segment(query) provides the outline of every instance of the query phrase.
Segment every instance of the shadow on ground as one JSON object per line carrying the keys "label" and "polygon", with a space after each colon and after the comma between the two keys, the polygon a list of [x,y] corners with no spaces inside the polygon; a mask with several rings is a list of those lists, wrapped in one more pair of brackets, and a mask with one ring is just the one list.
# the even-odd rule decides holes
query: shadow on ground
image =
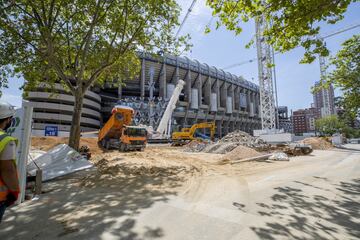
{"label": "shadow on ground", "polygon": [[129,239],[133,240],[146,239],[154,239],[162,237],[164,233],[162,229],[146,227],[141,231],[134,232],[135,216],[143,210],[149,208],[156,202],[167,201],[169,196],[176,194],[175,188],[181,185],[184,179],[178,175],[164,174],[159,175],[149,172],[143,172],[141,176],[126,175],[116,176],[109,174],[102,174],[95,170],[91,170],[84,178],[84,174],[74,174],[69,177],[48,183],[46,193],[38,200],[25,203],[20,206],[8,210],[0,227],[0,239],[14,240],[23,239],[110,239]]}
{"label": "shadow on ground", "polygon": [[[360,178],[347,182],[342,182],[335,184],[336,189],[339,190],[339,194],[330,199],[321,195],[322,191],[330,191],[308,183],[295,182],[307,187],[313,187],[316,194],[305,194],[301,189],[292,187],[279,187],[274,189],[278,192],[271,196],[272,204],[257,203],[261,210],[257,211],[260,216],[278,219],[278,221],[270,220],[265,223],[264,227],[250,227],[257,234],[260,239],[272,240],[279,239],[315,239],[319,240],[338,239],[338,236],[344,233],[352,239],[360,239],[360,233],[359,220],[360,218]],[[325,178],[314,177],[314,179],[321,179],[324,181],[330,181]]]}

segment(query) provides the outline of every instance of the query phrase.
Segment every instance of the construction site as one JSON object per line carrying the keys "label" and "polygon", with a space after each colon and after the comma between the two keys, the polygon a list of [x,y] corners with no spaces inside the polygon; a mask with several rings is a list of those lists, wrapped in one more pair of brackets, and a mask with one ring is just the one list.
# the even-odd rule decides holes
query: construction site
{"label": "construction site", "polygon": [[[174,240],[223,240],[256,239],[273,240],[278,239],[315,240],[360,239],[360,139],[346,139],[343,134],[300,136],[281,128],[281,113],[288,120],[288,108],[278,106],[274,50],[265,40],[266,18],[259,15],[254,22],[257,71],[257,84],[240,76],[189,58],[165,53],[149,54],[144,51],[136,52],[141,66],[139,73],[134,78],[122,79],[119,85],[114,79],[104,81],[103,86],[91,85],[83,94],[84,99],[80,116],[80,147],[70,147],[71,130],[74,124],[75,98],[59,80],[50,88],[41,82],[24,96],[21,108],[17,109],[7,133],[22,140],[17,150],[20,194],[16,204],[7,208],[0,225],[0,240],[36,239],[145,240],[155,239]],[[318,96],[320,103],[313,110],[319,118],[335,115],[333,88],[322,88]],[[325,78],[326,71],[325,60],[319,55],[319,79]],[[192,1],[177,33],[181,30],[196,1]],[[339,34],[355,27],[332,33]],[[322,41],[330,35],[319,37]]]}

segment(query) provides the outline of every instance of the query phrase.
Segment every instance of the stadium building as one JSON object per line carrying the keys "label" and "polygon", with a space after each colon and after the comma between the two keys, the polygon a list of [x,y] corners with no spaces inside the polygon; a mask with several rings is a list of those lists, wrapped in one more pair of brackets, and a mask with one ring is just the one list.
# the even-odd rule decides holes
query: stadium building
{"label": "stadium building", "polygon": [[[217,129],[215,134],[219,137],[237,129],[252,133],[252,130],[261,128],[260,113],[260,99],[258,86],[238,76],[185,57],[166,56],[157,56],[143,53],[139,55],[141,62],[141,71],[135,79],[128,79],[123,81],[124,85],[116,86],[110,82],[101,87],[92,87],[85,95],[81,123],[82,132],[98,130],[109,117],[112,107],[116,104],[129,105],[137,111],[133,124],[143,124],[152,125],[155,129],[159,122],[167,103],[179,79],[183,79],[186,83],[178,101],[177,106],[172,116],[172,128],[178,130],[184,127],[188,127],[197,122],[215,121]],[[63,89],[60,84],[56,84],[54,89],[50,92],[42,85],[28,94],[27,99],[34,105],[33,124],[33,129],[39,134],[43,133],[46,126],[56,126],[62,136],[70,131],[74,101],[74,97]]]}

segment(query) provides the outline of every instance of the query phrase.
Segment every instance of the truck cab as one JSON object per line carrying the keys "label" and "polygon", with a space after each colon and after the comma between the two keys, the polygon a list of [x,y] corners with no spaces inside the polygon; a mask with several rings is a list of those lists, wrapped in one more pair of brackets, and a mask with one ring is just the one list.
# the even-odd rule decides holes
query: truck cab
{"label": "truck cab", "polygon": [[147,133],[146,129],[142,127],[132,126],[124,126],[122,130],[120,145],[119,146],[120,151],[137,150],[143,151],[146,145],[147,141]]}
{"label": "truck cab", "polygon": [[134,113],[134,111],[131,107],[117,105],[113,108],[111,117],[109,119],[100,130],[98,136],[98,142],[99,146],[105,149],[117,148],[121,151],[134,150],[139,150],[141,151],[145,148],[147,140],[147,132],[144,127],[132,126],[131,125]]}

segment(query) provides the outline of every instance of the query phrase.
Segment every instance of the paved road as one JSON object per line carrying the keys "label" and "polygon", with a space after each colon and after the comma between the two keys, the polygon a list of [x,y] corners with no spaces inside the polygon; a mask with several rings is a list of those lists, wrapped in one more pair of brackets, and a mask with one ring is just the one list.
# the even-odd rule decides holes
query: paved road
{"label": "paved road", "polygon": [[[171,240],[196,239],[264,239],[268,240],[277,239],[360,239],[360,145],[347,145],[356,149],[350,150],[316,151],[312,156],[292,158],[290,162],[272,163],[242,163],[221,174],[211,174],[198,178],[190,179],[180,193],[150,194],[137,184],[120,185],[120,190],[103,201],[101,193],[88,191],[82,195],[81,191],[73,188],[45,200],[23,207],[14,208],[0,227],[0,239],[136,239],[167,239]],[[81,212],[74,211],[77,204],[87,208]],[[106,206],[98,206],[99,202],[106,203]]]}
{"label": "paved road", "polygon": [[145,229],[158,229],[158,236],[164,239],[277,239],[360,239],[360,147],[357,151],[350,151],[343,150],[323,152],[316,152],[316,157],[301,157],[293,159],[291,163],[286,163],[286,167],[265,169],[253,174],[238,177],[230,176],[212,176],[203,178],[194,184],[189,191],[181,197],[177,197],[166,203],[157,203],[153,208],[146,210],[137,218],[136,232],[140,232]]}

